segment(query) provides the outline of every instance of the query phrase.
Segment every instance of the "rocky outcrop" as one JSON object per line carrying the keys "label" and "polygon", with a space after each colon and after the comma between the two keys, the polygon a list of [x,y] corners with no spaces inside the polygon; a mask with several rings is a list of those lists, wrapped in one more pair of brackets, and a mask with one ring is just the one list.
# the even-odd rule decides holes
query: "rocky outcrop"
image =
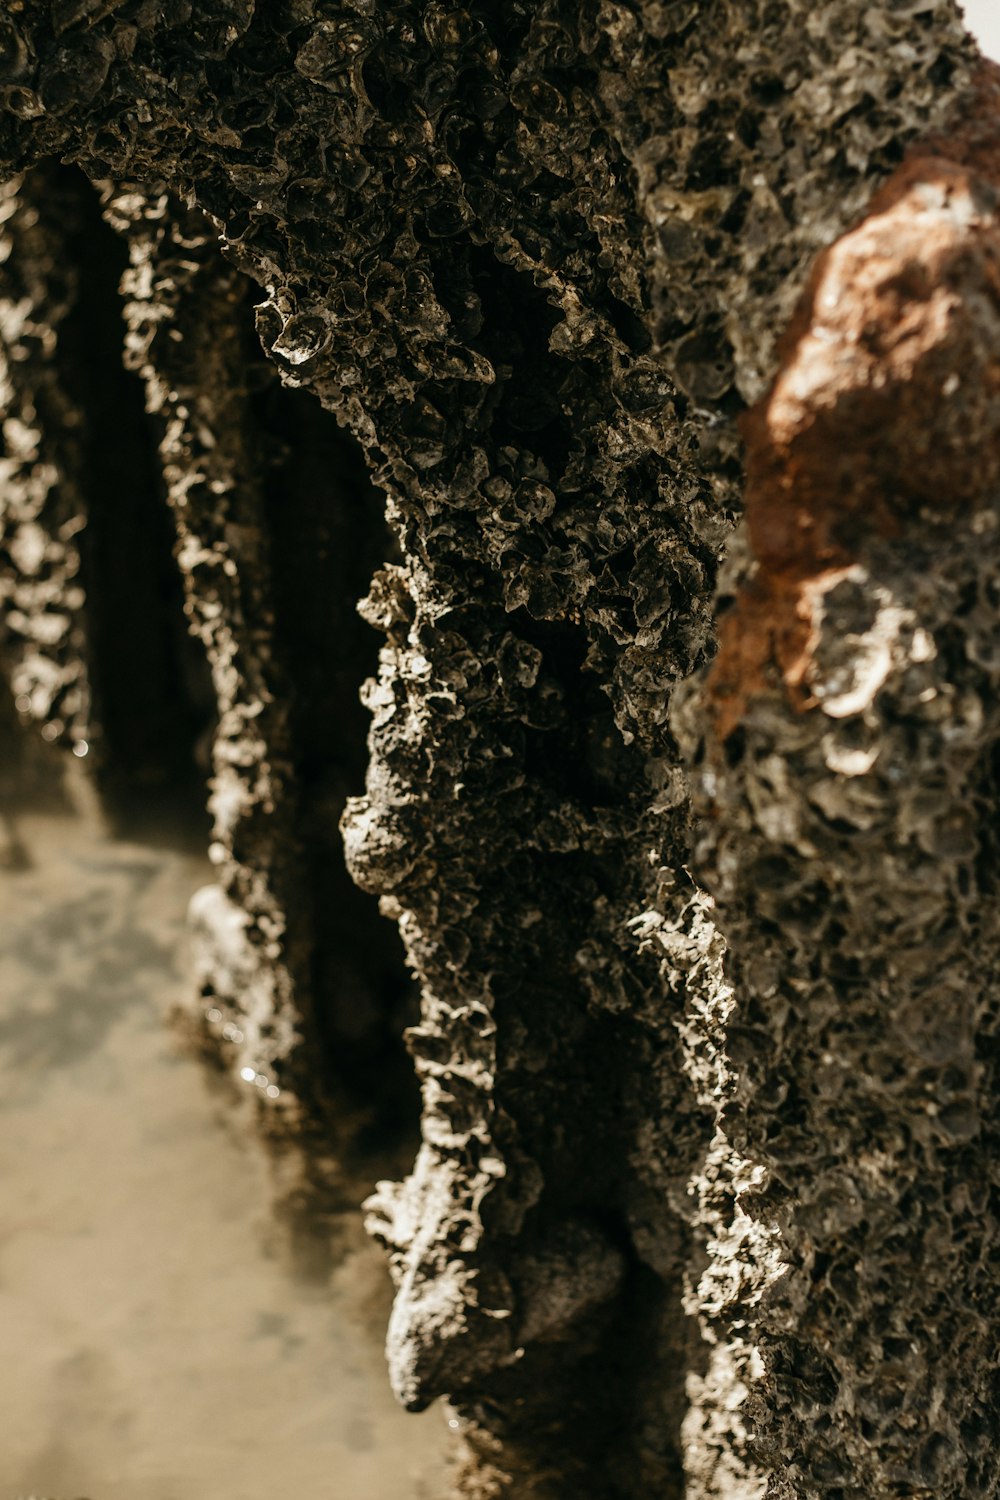
{"label": "rocky outcrop", "polygon": [[746,421],[748,573],[721,624],[721,652],[680,720],[700,743],[698,868],[713,891],[728,940],[734,997],[725,1044],[734,1069],[726,1085],[726,1137],[758,1173],[741,1206],[781,1255],[764,1297],[734,1296],[730,1315],[746,1328],[761,1369],[747,1406],[755,1425],[754,1450],[773,1477],[767,1494],[992,1496],[997,1488],[995,1302],[996,1015],[992,976],[997,949],[994,841],[996,614],[992,599],[1000,430],[997,376],[1000,80],[988,73],[951,134],[919,143],[875,199],[863,220],[821,256],[786,340],[775,384]]}
{"label": "rocky outcrop", "polygon": [[[914,138],[947,122],[973,59],[953,4],[770,3],[495,6],[254,4],[249,0],[26,4],[5,23],[0,156],[11,167],[68,154],[94,178],[187,194],[220,225],[224,255],[263,287],[258,332],[287,386],[311,391],[363,448],[396,540],[362,607],[385,638],[378,673],[368,686],[370,765],[343,818],[349,869],[398,925],[422,992],[422,1019],[408,1034],[423,1092],[423,1146],[406,1182],[380,1185],[369,1211],[398,1283],[388,1349],[394,1388],[408,1406],[450,1395],[471,1449],[467,1494],[727,1497],[864,1494],[866,1483],[917,1484],[890,1467],[851,1470],[861,1450],[806,1434],[804,1412],[829,1413],[830,1360],[806,1324],[778,1346],[762,1321],[796,1283],[796,1210],[770,1207],[780,1152],[743,1098],[760,1047],[785,1066],[777,1020],[744,1019],[749,996],[767,992],[782,937],[739,776],[744,701],[771,681],[766,662],[738,679],[769,630],[737,626],[712,680],[719,706],[699,782],[702,811],[722,810],[691,866],[692,805],[669,702],[713,652],[717,562],[741,501],[736,414],[774,375],[777,339],[820,249],[843,236]],[[275,1056],[262,1042],[270,1003],[280,1053],[292,930],[285,868],[308,820],[289,778],[284,715],[303,613],[322,621],[330,593],[299,551],[279,566],[257,535],[254,467],[224,451],[246,410],[205,445],[192,416],[212,385],[237,390],[213,294],[158,347],[143,331],[176,315],[154,268],[165,244],[173,283],[205,274],[224,308],[232,281],[178,208],[126,193],[113,197],[134,243],[131,346],[164,422],[163,453],[185,544],[208,557],[189,568],[191,608],[211,652],[223,719],[215,768],[224,898],[211,897],[262,977],[251,1069],[270,1086]],[[792,1049],[779,1089],[754,1093],[793,1132],[805,1107],[793,1083],[808,1054]],[[324,912],[303,941],[295,1016],[314,1013],[306,967]],[[944,1435],[946,1481],[975,1438],[959,1426]],[[243,987],[213,969],[205,1005],[235,1026],[218,994]],[[730,973],[703,877],[717,897],[738,957]],[[819,1124],[837,1172],[858,1142]],[[677,730],[696,748],[704,727],[699,693]],[[752,967],[757,922],[769,942],[763,980]],[[779,807],[790,746],[783,742],[772,773]],[[318,753],[317,785],[337,745],[332,726]],[[327,511],[306,512],[302,535],[317,536]],[[859,1040],[850,1067],[882,1067]],[[800,646],[797,603],[781,640]],[[268,653],[285,629],[283,678]],[[879,1369],[905,1355],[885,1337]],[[818,929],[803,917],[800,962]],[[314,702],[326,679],[316,670],[303,697]],[[813,1306],[789,1291],[792,1321]],[[330,849],[328,816],[312,843]],[[882,910],[865,887],[865,920]],[[883,1454],[877,1426],[860,1437]]]}

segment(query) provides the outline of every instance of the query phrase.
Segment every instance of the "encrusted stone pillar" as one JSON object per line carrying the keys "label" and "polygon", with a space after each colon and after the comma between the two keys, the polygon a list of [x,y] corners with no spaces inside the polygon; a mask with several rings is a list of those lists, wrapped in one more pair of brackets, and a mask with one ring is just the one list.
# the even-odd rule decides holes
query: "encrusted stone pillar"
{"label": "encrusted stone pillar", "polygon": [[[422,1019],[409,1036],[424,1094],[423,1147],[406,1182],[379,1186],[370,1214],[399,1286],[388,1346],[393,1386],[409,1406],[449,1395],[475,1455],[464,1482],[469,1495],[760,1497],[920,1493],[990,1448],[972,1406],[903,1472],[873,1417],[842,1438],[853,1416],[812,1322],[801,1218],[812,1178],[800,1159],[785,1199],[774,1168],[813,1117],[820,1184],[862,1132],[809,1109],[813,1045],[785,1044],[786,1007],[758,1018],[789,936],[808,1029],[820,1014],[811,964],[849,963],[853,939],[908,952],[872,887],[857,926],[831,936],[807,901],[824,849],[761,852],[760,840],[786,843],[819,723],[772,696],[789,739],[766,753],[768,788],[740,782],[751,727],[730,725],[741,677],[714,719],[696,808],[670,716],[670,698],[712,655],[717,564],[741,502],[742,468],[735,418],[775,375],[778,339],[818,252],[848,232],[914,139],[947,122],[974,60],[954,3],[758,0],[508,8],[174,0],[163,6],[40,8],[8,22],[0,156],[11,167],[61,152],[101,179],[171,184],[221,224],[225,254],[264,287],[259,333],[287,385],[310,390],[354,434],[387,501],[398,554],[377,572],[363,609],[386,641],[366,699],[372,714],[370,769],[344,820],[350,870],[398,924],[422,992]],[[921,610],[885,536],[886,554],[859,553],[816,610],[848,609],[854,567],[876,568],[900,641]],[[717,674],[786,627],[777,651],[795,692],[802,624],[795,589],[791,615],[765,627],[747,604]],[[867,1050],[868,1001],[859,1002],[842,1068],[880,1098],[894,1087],[885,1057]],[[950,817],[986,766],[939,730]],[[933,850],[919,869],[943,922],[959,910]],[[968,539],[942,529],[943,599],[969,560]],[[937,664],[919,692],[965,678],[921,616]],[[267,626],[266,606],[221,593],[223,619]],[[992,1369],[970,1315],[959,1323],[984,1390]],[[693,687],[678,731],[696,747],[706,718]],[[254,690],[279,730],[283,689],[262,675]],[[905,1356],[884,1330],[876,1383]],[[705,879],[737,954],[728,970]],[[887,1232],[916,1247],[899,1198]],[[910,1268],[934,1263],[936,1240],[923,1236]],[[904,1415],[933,1388],[904,1382]],[[859,386],[877,437],[886,412]],[[768,906],[790,860],[788,905]],[[183,328],[180,347],[206,349],[201,330]],[[275,822],[275,880],[288,848]],[[879,981],[873,966],[856,981],[867,996]],[[933,578],[937,554],[909,555]],[[847,427],[826,467],[852,449]],[[840,877],[822,897],[839,914]],[[764,613],[791,598],[775,584]],[[930,1097],[947,1114],[937,1074]]]}

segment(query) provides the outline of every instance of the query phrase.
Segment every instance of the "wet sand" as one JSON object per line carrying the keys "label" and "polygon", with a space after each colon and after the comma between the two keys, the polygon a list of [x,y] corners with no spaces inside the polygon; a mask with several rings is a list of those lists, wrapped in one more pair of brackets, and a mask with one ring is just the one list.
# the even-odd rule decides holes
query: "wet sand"
{"label": "wet sand", "polygon": [[339,1227],[339,1260],[328,1279],[296,1277],[272,1217],[267,1163],[200,1066],[181,1052],[163,1017],[185,988],[184,914],[189,895],[209,877],[202,857],[172,849],[109,840],[79,819],[33,816],[20,822],[25,867],[0,869],[0,1324],[5,1358],[0,1366],[0,1500],[32,1495],[95,1500],[436,1500],[443,1492],[444,1417],[436,1410],[416,1418],[399,1411],[388,1392],[381,1349],[389,1293],[381,1257],[364,1239],[358,1215]]}

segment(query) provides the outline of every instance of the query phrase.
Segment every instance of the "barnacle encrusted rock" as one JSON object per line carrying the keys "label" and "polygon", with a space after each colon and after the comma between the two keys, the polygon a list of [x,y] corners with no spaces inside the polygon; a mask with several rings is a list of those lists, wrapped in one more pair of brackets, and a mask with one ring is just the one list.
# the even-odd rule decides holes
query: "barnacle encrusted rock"
{"label": "barnacle encrusted rock", "polygon": [[[128,239],[131,264],[123,282],[127,364],[145,380],[147,408],[160,425],[160,455],[168,501],[177,527],[177,560],[186,586],[186,612],[210,665],[217,712],[212,754],[210,855],[219,870],[219,882],[196,893],[191,906],[202,1023],[219,1048],[233,1053],[236,1071],[279,1110],[300,1107],[301,1076],[286,1077],[295,1049],[310,1042],[317,1063],[322,1050],[296,1000],[309,964],[309,934],[297,865],[289,687],[274,641],[271,570],[264,510],[264,467],[250,403],[241,314],[245,293],[242,278],[218,255],[217,233],[203,215],[172,199],[165,189],[144,193],[133,184],[106,190],[106,214],[113,227]],[[323,1090],[322,1069],[314,1066],[311,1087]]]}
{"label": "barnacle encrusted rock", "polygon": [[173,632],[172,602],[179,589],[169,554],[170,527],[158,497],[158,480],[137,385],[122,368],[116,282],[123,256],[100,220],[96,194],[81,172],[50,162],[6,182],[2,190],[3,241],[0,247],[0,408],[3,412],[0,511],[0,665],[24,725],[34,725],[49,744],[71,748],[96,776],[106,798],[149,784],[176,764],[190,727]]}
{"label": "barnacle encrusted rock", "polygon": [[998,1490],[995,1282],[997,850],[991,810],[996,791],[998,623],[994,583],[1000,466],[1000,73],[985,70],[950,133],[917,144],[856,227],[819,258],[769,393],[747,420],[749,573],[728,616],[703,701],[690,697],[678,725],[704,753],[696,781],[702,822],[694,862],[715,896],[735,992],[726,1045],[735,1070],[725,1085],[724,1132],[739,1161],[757,1174],[740,1207],[780,1251],[781,1269],[759,1299],[736,1298],[759,1366],[743,1407],[754,1424],[753,1455],[772,1474],[768,1495],[988,1497]]}
{"label": "barnacle encrusted rock", "polygon": [[65,319],[80,294],[79,273],[66,247],[74,205],[51,174],[40,172],[8,180],[0,191],[0,408],[3,418],[3,449],[0,461],[0,610],[5,675],[21,718],[34,721],[48,740],[69,744],[85,755],[96,738],[81,576],[80,533],[86,524],[80,408],[67,384],[71,358],[60,337]]}
{"label": "barnacle encrusted rock", "polygon": [[[408,1182],[380,1187],[370,1213],[400,1286],[388,1345],[395,1389],[414,1407],[444,1392],[457,1400],[479,1460],[469,1494],[714,1496],[746,1500],[766,1483],[750,1454],[743,1391],[760,1407],[758,1350],[739,1323],[773,1274],[772,1236],[732,1207],[758,1175],[754,1151],[737,1162],[714,1092],[736,1086],[723,1043],[731,1004],[710,909],[687,873],[689,792],[668,717],[670,694],[710,651],[716,560],[738,505],[740,470],[733,414],[773,373],[773,342],[817,251],[846,230],[913,137],[944,122],[972,57],[953,3],[770,0],[444,5],[186,0],[25,4],[4,23],[0,160],[12,168],[58,153],[97,177],[186,191],[221,224],[225,254],[264,287],[259,333],[287,384],[312,390],[360,442],[387,504],[400,553],[377,573],[363,610],[385,637],[378,677],[369,686],[371,766],[343,825],[351,871],[397,921],[422,990],[422,1021],[409,1035],[424,1093],[423,1146]],[[757,1447],[789,1493],[788,1452]]]}
{"label": "barnacle encrusted rock", "polygon": [[[346,732],[359,717],[357,659],[367,660],[351,594],[383,544],[381,516],[349,462],[330,419],[304,422],[300,402],[285,399],[252,339],[246,278],[221,257],[216,226],[161,187],[145,191],[133,184],[103,185],[104,216],[128,244],[130,266],[122,281],[126,367],[140,374],[155,427],[190,629],[203,648],[215,695],[209,809],[214,820],[209,851],[218,879],[195,894],[191,907],[197,990],[194,1017],[204,1047],[222,1059],[262,1109],[262,1120],[271,1139],[308,1143],[304,1167],[315,1188],[331,1187],[360,1103],[351,1070],[365,1071],[366,1053],[379,1051],[379,1029],[398,1017],[391,990],[399,982],[392,956],[357,967],[373,936],[365,904],[328,848],[363,737]],[[292,618],[282,618],[282,604],[308,583],[321,599],[302,598]],[[301,437],[308,454],[292,457],[287,437]],[[335,496],[346,515],[324,516]]]}

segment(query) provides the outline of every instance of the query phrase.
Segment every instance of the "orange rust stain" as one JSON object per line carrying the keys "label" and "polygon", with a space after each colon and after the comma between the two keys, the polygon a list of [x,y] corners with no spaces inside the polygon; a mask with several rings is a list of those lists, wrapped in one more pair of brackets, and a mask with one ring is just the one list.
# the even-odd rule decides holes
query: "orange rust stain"
{"label": "orange rust stain", "polygon": [[800,712],[813,705],[809,677],[816,600],[831,581],[858,559],[867,537],[896,535],[916,514],[942,520],[1000,484],[1000,350],[996,337],[1000,302],[1000,68],[986,64],[958,109],[953,131],[918,142],[874,198],[863,220],[818,257],[796,315],[779,345],[779,370],[768,393],[742,420],[746,449],[745,525],[757,569],[720,623],[720,646],[707,681],[707,702],[720,740],[733,733],[753,696],[778,688]]}

